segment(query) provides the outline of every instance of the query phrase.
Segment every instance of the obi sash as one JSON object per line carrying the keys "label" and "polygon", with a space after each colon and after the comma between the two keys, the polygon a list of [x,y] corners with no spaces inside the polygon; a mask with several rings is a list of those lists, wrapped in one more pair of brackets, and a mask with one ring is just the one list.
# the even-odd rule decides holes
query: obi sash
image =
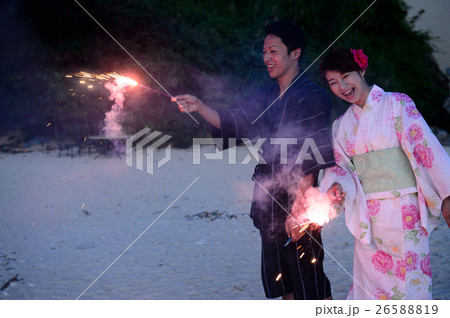
{"label": "obi sash", "polygon": [[356,172],[366,194],[390,191],[395,190],[416,187],[416,180],[409,161],[401,147],[394,147],[396,148],[385,149],[373,152],[364,153],[351,157],[356,170]]}

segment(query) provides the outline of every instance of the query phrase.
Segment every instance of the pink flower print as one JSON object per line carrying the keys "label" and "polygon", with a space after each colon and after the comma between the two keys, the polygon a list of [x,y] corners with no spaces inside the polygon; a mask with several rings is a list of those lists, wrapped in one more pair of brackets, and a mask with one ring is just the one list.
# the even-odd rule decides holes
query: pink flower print
{"label": "pink flower print", "polygon": [[396,131],[397,137],[400,143],[402,142],[402,134],[398,131]]}
{"label": "pink flower print", "polygon": [[385,292],[385,291],[378,288],[377,289],[374,295],[374,298],[378,300],[391,300],[391,297],[388,292]]}
{"label": "pink flower print", "polygon": [[347,140],[346,143],[346,150],[349,155],[352,156],[356,155],[355,147],[355,143],[353,142],[351,142]]}
{"label": "pink flower print", "polygon": [[372,100],[374,100],[378,102],[381,100],[383,93],[382,91],[378,90],[374,90],[372,93]]}
{"label": "pink flower print", "polygon": [[409,272],[417,269],[419,264],[419,258],[420,258],[418,254],[412,251],[407,251],[405,256],[406,262],[406,268],[407,272]]}
{"label": "pink flower print", "polygon": [[334,154],[335,162],[338,164],[342,162],[343,158],[341,154],[336,150],[334,150]]}
{"label": "pink flower print", "polygon": [[427,275],[431,278],[432,276],[430,260],[430,256],[429,253],[426,257],[421,260],[421,269],[423,273]]}
{"label": "pink flower print", "polygon": [[420,237],[428,237],[429,233],[428,235],[428,231],[424,228],[425,227],[419,226],[417,230],[418,230],[418,232],[417,236]]}
{"label": "pink flower print", "polygon": [[415,119],[422,117],[418,110],[414,104],[411,104],[406,106],[406,112],[408,116],[409,117]]}
{"label": "pink flower print", "polygon": [[376,270],[384,274],[393,269],[393,262],[392,257],[388,254],[381,250],[378,250],[372,257],[372,263],[374,266]]}
{"label": "pink flower print", "polygon": [[416,143],[420,143],[420,142],[423,138],[423,134],[422,129],[419,125],[415,124],[408,128],[407,133],[407,137],[410,143],[411,144]]}
{"label": "pink flower print", "polygon": [[338,176],[344,176],[346,175],[346,171],[338,166],[335,166],[331,168],[330,171],[331,172]]}
{"label": "pink flower print", "polygon": [[380,209],[380,204],[379,200],[378,200],[372,199],[374,200],[369,200],[367,201],[368,213],[368,217],[369,219],[371,215],[373,217],[375,216],[379,213]]}
{"label": "pink flower print", "polygon": [[395,276],[399,278],[404,281],[405,280],[405,276],[407,271],[407,267],[406,265],[407,259],[403,259],[399,261],[397,261],[396,265]]}
{"label": "pink flower print", "polygon": [[406,230],[411,230],[415,229],[415,226],[417,222],[418,222],[420,218],[419,211],[416,206],[412,205],[403,205],[402,207],[401,205],[402,213],[402,217],[403,229]]}
{"label": "pink flower print", "polygon": [[392,93],[394,97],[397,101],[403,101],[407,103],[413,102],[412,101],[412,99],[407,95],[403,93],[399,93],[393,92],[395,93]]}
{"label": "pink flower print", "polygon": [[423,193],[420,189],[419,187],[418,189],[418,196],[419,202],[424,203],[426,203]]}
{"label": "pink flower print", "polygon": [[433,164],[434,157],[431,149],[421,144],[417,144],[419,145],[416,145],[413,152],[414,156],[419,164],[424,167],[427,168],[431,168]]}

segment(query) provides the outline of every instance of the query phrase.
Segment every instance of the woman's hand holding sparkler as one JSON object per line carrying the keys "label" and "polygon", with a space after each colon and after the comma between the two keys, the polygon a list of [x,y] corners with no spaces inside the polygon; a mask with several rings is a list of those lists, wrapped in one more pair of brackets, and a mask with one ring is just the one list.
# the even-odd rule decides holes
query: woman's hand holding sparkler
{"label": "woman's hand holding sparkler", "polygon": [[219,115],[217,111],[208,106],[202,101],[196,97],[191,95],[185,94],[187,95],[179,95],[171,98],[171,102],[176,102],[181,112],[191,113],[196,112],[200,114],[205,120],[213,126],[219,129],[221,127],[220,123],[220,119]]}
{"label": "woman's hand holding sparkler", "polygon": [[329,199],[331,200],[333,204],[338,205],[342,208],[345,201],[345,198],[346,192],[344,192],[342,186],[338,183],[336,182],[328,189],[327,194]]}
{"label": "woman's hand holding sparkler", "polygon": [[450,196],[443,200],[441,208],[442,208],[442,213],[445,220],[449,228],[450,228]]}

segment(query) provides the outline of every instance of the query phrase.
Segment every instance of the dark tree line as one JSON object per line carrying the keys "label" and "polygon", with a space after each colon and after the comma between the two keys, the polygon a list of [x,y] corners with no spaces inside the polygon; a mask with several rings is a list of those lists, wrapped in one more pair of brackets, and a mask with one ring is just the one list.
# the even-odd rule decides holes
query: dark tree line
{"label": "dark tree line", "polygon": [[[302,64],[306,68],[333,40],[337,38],[372,1],[348,0],[284,0],[228,1],[164,0],[79,0],[81,4],[173,95],[186,92],[198,95],[216,108],[226,107],[268,81],[261,54],[265,24],[275,19],[286,18],[293,20],[305,30],[308,42]],[[76,127],[87,126],[93,133],[97,130],[112,102],[107,99],[108,92],[101,87],[89,92],[73,79],[64,76],[81,70],[98,73],[114,71],[131,75],[140,82],[156,89],[161,89],[73,0],[7,0],[1,14],[0,25],[6,32],[4,38],[5,48],[1,50],[1,67],[4,79],[0,91],[0,119],[2,129],[21,128],[31,136],[51,134],[46,125],[50,122],[74,132]],[[419,16],[410,21],[406,21],[407,7],[402,0],[378,0],[340,39],[335,45],[363,48],[369,58],[368,81],[391,91],[401,91],[411,96],[430,124],[446,129],[450,126],[450,119],[441,106],[448,95],[448,79],[439,70],[432,56],[433,51],[428,33],[413,30],[414,22]],[[123,122],[130,134],[146,126],[174,135],[178,146],[188,145],[192,136],[204,136],[208,128],[200,118],[201,126],[180,113],[167,97],[137,88],[127,94]],[[307,72],[312,80],[319,82],[317,62]],[[346,106],[335,99],[335,115],[342,113]]]}

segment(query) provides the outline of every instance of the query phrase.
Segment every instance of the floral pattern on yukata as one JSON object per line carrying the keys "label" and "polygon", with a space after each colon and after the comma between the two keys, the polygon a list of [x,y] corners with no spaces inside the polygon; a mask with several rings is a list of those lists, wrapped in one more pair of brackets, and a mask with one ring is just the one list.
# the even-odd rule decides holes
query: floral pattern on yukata
{"label": "floral pattern on yukata", "polygon": [[[450,194],[450,159],[431,131],[410,97],[402,93],[387,93],[374,84],[363,108],[352,104],[345,114],[333,122],[333,144],[337,166],[326,169],[321,182],[321,191],[325,192],[335,182],[339,182],[346,193],[345,208],[346,225],[355,238],[353,269],[354,282],[349,292],[348,299],[431,299],[431,271],[428,241],[429,235],[439,221],[441,200]],[[352,162],[352,156],[401,146],[408,159],[417,183],[416,187],[385,192],[365,194]],[[364,282],[362,287],[357,282]]]}

